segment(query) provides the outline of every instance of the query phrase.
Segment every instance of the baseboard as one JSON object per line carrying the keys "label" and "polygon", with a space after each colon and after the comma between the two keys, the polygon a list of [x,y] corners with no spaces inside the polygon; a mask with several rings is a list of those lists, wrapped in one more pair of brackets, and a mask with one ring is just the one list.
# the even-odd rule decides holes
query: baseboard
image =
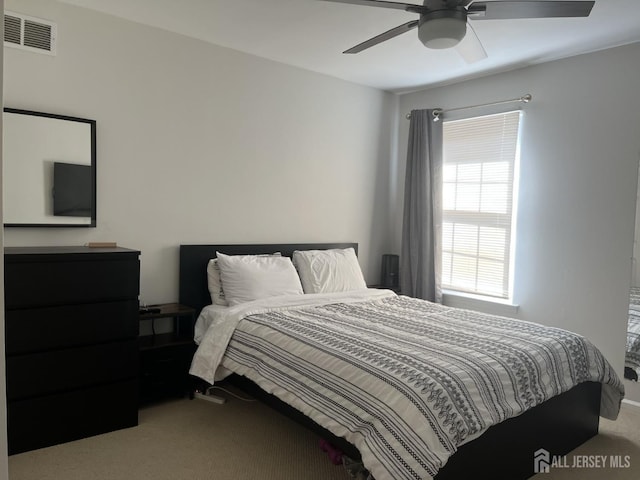
{"label": "baseboard", "polygon": [[640,408],[640,402],[635,401],[631,400],[625,398],[625,399],[622,400],[622,403],[626,404],[635,408]]}

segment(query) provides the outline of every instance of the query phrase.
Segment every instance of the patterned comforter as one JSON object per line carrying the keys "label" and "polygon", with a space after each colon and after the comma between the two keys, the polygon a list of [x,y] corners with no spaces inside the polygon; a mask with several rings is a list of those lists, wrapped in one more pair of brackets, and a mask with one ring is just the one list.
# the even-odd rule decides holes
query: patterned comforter
{"label": "patterned comforter", "polygon": [[625,367],[630,368],[640,376],[640,287],[631,287],[629,311],[625,359]]}
{"label": "patterned comforter", "polygon": [[453,308],[378,290],[355,295],[301,295],[305,299],[270,300],[261,304],[232,307],[231,312],[213,319],[194,358],[191,372],[212,383],[219,367],[241,374],[296,408],[333,433],[347,439],[360,450],[364,464],[376,479],[428,479],[433,477],[460,445],[477,437],[492,425],[519,414],[585,381],[603,382],[601,416],[616,418],[624,392],[619,378],[598,350],[582,336],[560,329]]}

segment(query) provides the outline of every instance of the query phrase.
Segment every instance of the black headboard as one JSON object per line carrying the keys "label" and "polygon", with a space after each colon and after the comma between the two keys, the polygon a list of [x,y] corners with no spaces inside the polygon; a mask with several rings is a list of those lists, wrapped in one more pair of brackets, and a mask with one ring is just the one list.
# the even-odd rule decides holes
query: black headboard
{"label": "black headboard", "polygon": [[261,244],[201,245],[180,245],[179,268],[179,303],[193,307],[198,314],[202,308],[211,303],[211,298],[208,289],[206,270],[209,260],[216,257],[216,250],[229,255],[256,254],[263,254],[277,252],[281,252],[282,255],[291,257],[295,250],[320,250],[336,248],[346,248],[353,247],[358,254],[358,243],[322,243],[318,244],[304,243],[302,244]]}

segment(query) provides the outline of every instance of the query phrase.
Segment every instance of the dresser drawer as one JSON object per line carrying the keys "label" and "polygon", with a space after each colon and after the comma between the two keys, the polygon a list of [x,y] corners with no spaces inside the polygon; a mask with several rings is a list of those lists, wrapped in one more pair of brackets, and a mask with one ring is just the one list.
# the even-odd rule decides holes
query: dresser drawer
{"label": "dresser drawer", "polygon": [[6,312],[5,321],[6,355],[11,355],[37,351],[79,346],[95,343],[134,338],[138,336],[139,329],[138,312],[139,305],[137,300],[127,300],[123,301],[92,304],[82,304],[28,309],[10,310]]}
{"label": "dresser drawer", "polygon": [[91,259],[83,258],[63,261],[64,257],[46,261],[12,261],[16,258],[5,257],[5,303],[7,309],[26,307],[51,306],[77,303],[102,302],[116,300],[137,298],[139,291],[139,261],[137,255],[123,255],[115,259],[105,254],[103,259]]}
{"label": "dresser drawer", "polygon": [[86,389],[7,403],[8,445],[10,455],[124,428],[138,425],[138,380],[134,379]]}
{"label": "dresser drawer", "polygon": [[112,382],[138,376],[138,339],[127,341],[39,353],[6,357],[7,398],[11,400],[86,387],[100,383]]}

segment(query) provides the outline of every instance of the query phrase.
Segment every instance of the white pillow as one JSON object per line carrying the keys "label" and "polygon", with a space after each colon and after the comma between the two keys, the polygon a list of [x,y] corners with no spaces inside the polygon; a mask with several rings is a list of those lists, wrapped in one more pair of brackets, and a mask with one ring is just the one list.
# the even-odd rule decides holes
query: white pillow
{"label": "white pillow", "polygon": [[341,249],[297,251],[293,252],[293,262],[299,273],[303,288],[305,293],[328,293],[358,290],[367,288],[360,266],[353,248]]}
{"label": "white pillow", "polygon": [[[210,293],[212,304],[224,306],[228,306],[229,304],[226,299],[220,276],[220,270],[217,258],[210,259],[207,265],[207,269],[208,289]],[[275,252],[271,254],[261,254],[257,256],[281,256],[281,252]]]}
{"label": "white pillow", "polygon": [[227,255],[217,252],[217,258],[226,299],[230,306],[272,296],[299,294],[303,294],[303,290],[295,268],[288,257],[274,256],[240,255]]}
{"label": "white pillow", "polygon": [[207,265],[207,269],[208,289],[211,296],[212,304],[224,306],[228,306],[222,286],[220,275],[220,270],[217,259],[210,259]]}

